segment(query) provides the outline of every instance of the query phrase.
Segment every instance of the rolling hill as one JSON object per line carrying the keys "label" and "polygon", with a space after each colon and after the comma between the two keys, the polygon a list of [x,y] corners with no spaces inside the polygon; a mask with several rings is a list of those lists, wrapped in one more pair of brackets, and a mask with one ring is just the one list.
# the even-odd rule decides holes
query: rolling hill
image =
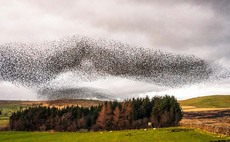
{"label": "rolling hill", "polygon": [[185,106],[192,106],[198,108],[230,108],[230,95],[213,95],[211,96],[205,96],[201,97],[193,98],[186,100],[179,101],[179,102],[182,107]]}

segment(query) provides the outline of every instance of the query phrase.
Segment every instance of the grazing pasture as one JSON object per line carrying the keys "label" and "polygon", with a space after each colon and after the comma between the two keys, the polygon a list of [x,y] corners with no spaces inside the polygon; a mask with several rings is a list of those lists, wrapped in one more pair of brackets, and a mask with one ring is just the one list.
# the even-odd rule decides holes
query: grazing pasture
{"label": "grazing pasture", "polygon": [[53,142],[109,142],[141,142],[160,141],[165,142],[169,141],[182,142],[186,141],[187,142],[198,142],[223,141],[221,142],[227,141],[225,142],[230,141],[230,137],[220,137],[196,130],[177,127],[173,127],[169,128],[151,129],[144,130],[146,129],[138,130],[112,131],[94,132],[86,132],[82,133],[78,132],[15,132],[11,131],[7,132],[0,132],[0,141],[5,142],[32,142],[30,141],[42,142],[46,141]]}
{"label": "grazing pasture", "polygon": [[194,109],[210,110],[217,109],[223,109],[230,108],[230,95],[214,95],[210,96],[206,96],[194,98],[189,99],[185,100],[179,101],[180,104],[184,110],[190,110],[190,111]]}

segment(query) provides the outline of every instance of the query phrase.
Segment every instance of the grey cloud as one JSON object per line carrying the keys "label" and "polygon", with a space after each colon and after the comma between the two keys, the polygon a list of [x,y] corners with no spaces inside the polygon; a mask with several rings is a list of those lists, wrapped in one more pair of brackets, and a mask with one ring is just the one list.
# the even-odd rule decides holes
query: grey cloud
{"label": "grey cloud", "polygon": [[[216,50],[222,43],[229,45],[230,30],[228,25],[230,24],[228,13],[229,6],[227,1],[160,1],[162,2],[156,1],[115,1],[111,0],[87,1],[83,0],[63,2],[64,1],[50,1],[48,2],[43,0],[41,1],[24,1],[25,5],[26,5],[35,11],[35,16],[39,17],[38,22],[43,17],[47,16],[55,19],[50,19],[56,22],[52,30],[52,26],[47,26],[51,29],[43,29],[47,36],[53,37],[55,34],[60,35],[61,31],[64,35],[73,34],[90,34],[114,38],[132,44],[137,44],[144,47],[146,46],[157,49],[163,49],[176,51],[181,50],[185,52],[192,48],[200,47],[201,52],[203,47],[207,47]],[[79,30],[79,29],[88,28],[89,32]],[[38,33],[32,29],[27,29],[34,31],[34,34]],[[45,23],[49,24],[50,20]],[[35,18],[30,16],[27,18]],[[25,23],[30,22],[30,21],[25,21]],[[78,25],[84,25],[82,27]]]}

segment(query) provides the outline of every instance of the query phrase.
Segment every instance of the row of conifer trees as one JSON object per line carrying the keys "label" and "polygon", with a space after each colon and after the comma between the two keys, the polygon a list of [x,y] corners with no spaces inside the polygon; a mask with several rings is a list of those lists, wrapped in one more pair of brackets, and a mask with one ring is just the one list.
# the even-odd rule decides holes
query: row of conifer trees
{"label": "row of conifer trees", "polygon": [[175,97],[171,96],[164,96],[162,97],[154,97],[150,100],[149,97],[132,99],[121,102],[114,101],[106,102],[98,106],[93,106],[89,108],[85,108],[76,106],[67,107],[60,109],[53,107],[40,106],[32,107],[25,109],[20,111],[14,112],[10,118],[10,130],[33,131],[45,131],[47,130],[64,131],[95,130],[114,130],[131,129],[135,129],[151,127],[165,127],[174,126],[178,125],[182,117],[182,113],[181,108]]}

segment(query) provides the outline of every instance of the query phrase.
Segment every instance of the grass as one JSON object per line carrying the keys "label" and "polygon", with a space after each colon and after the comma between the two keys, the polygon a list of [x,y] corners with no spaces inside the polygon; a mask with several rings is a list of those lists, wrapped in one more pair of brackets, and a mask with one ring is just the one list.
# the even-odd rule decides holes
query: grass
{"label": "grass", "polygon": [[9,123],[9,117],[0,117],[0,127],[4,127],[8,125]]}
{"label": "grass", "polygon": [[2,111],[2,115],[1,116],[5,117],[9,117],[12,113],[13,112],[17,111],[21,109],[23,109],[27,107],[29,107],[29,105],[22,104],[20,101],[0,101],[0,110]]}
{"label": "grass", "polygon": [[165,128],[153,130],[154,129],[143,131],[145,130],[129,130],[125,131],[101,132],[89,132],[85,133],[75,132],[53,132],[55,133],[49,132],[15,132],[11,131],[5,132],[0,132],[0,141],[9,142],[32,142],[30,141],[42,142],[46,141],[53,142],[83,142],[81,141],[88,142],[147,142],[151,141],[174,142],[172,141],[179,142],[184,142],[182,141],[191,142],[196,142],[223,141],[227,140],[226,141],[230,140],[230,138],[228,137],[219,137],[196,130],[177,127],[172,127],[174,128]]}
{"label": "grass", "polygon": [[230,95],[214,95],[212,96],[207,96],[194,98],[186,100],[180,101],[179,101],[181,106],[193,106],[199,108],[230,108]]}
{"label": "grass", "polygon": [[6,127],[9,123],[9,122],[8,118],[7,120],[0,120],[0,129],[2,127]]}
{"label": "grass", "polygon": [[23,109],[29,106],[26,106],[28,105],[23,104],[19,101],[0,101],[0,110],[2,113],[2,115],[0,115],[0,128],[3,127],[7,126],[9,122],[9,117],[11,116],[12,112],[19,111],[17,110]]}

